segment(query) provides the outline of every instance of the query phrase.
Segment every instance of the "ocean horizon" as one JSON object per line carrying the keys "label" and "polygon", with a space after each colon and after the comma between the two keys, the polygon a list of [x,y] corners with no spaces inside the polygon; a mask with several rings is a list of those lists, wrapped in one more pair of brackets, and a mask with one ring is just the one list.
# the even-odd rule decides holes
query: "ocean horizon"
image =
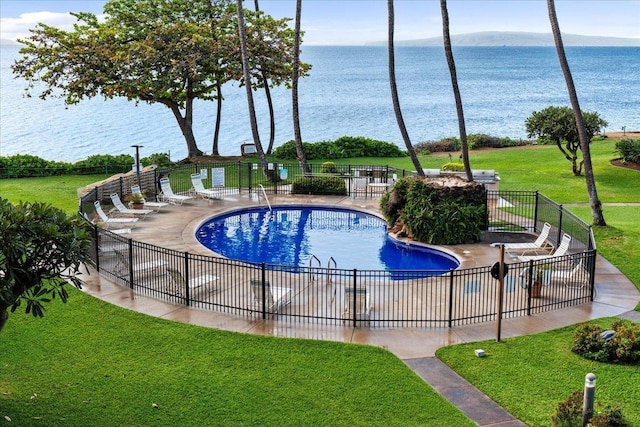
{"label": "ocean horizon", "polygon": [[[142,145],[141,157],[165,151],[174,161],[186,157],[186,145],[171,111],[162,105],[130,102],[123,99],[105,100],[96,97],[67,107],[59,97],[41,101],[35,91],[30,99],[23,96],[27,81],[14,79],[10,67],[18,57],[18,46],[0,46],[0,155],[33,154],[50,160],[77,161],[94,154],[133,154],[132,145]],[[366,137],[390,142],[404,148],[393,110],[389,88],[386,47],[366,46],[303,46],[302,60],[313,65],[309,76],[301,79],[299,86],[300,115],[302,139],[306,142],[332,140],[345,135]],[[516,139],[526,139],[525,119],[532,113],[551,105],[569,105],[566,87],[554,48],[550,47],[457,47],[454,51],[468,134],[479,133]],[[640,129],[640,47],[567,47],[567,54],[583,111],[595,111],[609,123],[604,133]],[[457,116],[446,62],[442,47],[397,47],[396,52],[396,71],[401,107],[410,138],[414,144],[458,135]],[[223,89],[224,96],[219,149],[222,155],[235,156],[240,154],[240,144],[252,141],[245,90],[236,84],[226,84]],[[199,149],[211,154],[216,106],[215,102],[195,101],[194,130]],[[275,87],[272,92],[276,114],[276,146],[293,139],[290,90]],[[267,106],[263,91],[254,92],[262,145],[266,147],[269,135]]]}

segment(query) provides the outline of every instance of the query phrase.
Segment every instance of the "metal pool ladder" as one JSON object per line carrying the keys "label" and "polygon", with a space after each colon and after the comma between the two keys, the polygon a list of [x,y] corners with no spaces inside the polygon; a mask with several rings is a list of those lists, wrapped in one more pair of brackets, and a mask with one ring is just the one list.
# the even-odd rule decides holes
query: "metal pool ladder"
{"label": "metal pool ladder", "polygon": [[[271,206],[265,190],[262,184],[258,184],[260,188],[261,189],[268,207],[269,208],[269,212],[272,213],[272,208]],[[258,200],[260,199],[259,192],[258,194]]]}

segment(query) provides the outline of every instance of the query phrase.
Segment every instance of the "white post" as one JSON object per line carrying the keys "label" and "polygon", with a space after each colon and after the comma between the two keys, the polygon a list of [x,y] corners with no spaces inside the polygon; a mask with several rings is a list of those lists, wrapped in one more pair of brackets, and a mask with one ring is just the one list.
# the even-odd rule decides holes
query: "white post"
{"label": "white post", "polygon": [[585,427],[590,421],[593,415],[594,400],[595,394],[596,376],[592,373],[588,373],[585,377],[584,399],[583,402],[583,411],[582,426]]}

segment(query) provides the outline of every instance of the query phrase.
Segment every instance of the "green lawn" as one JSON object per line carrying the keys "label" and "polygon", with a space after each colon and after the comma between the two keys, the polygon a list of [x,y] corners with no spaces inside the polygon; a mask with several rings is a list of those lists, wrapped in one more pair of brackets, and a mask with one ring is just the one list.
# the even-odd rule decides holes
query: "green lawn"
{"label": "green lawn", "polygon": [[[439,426],[472,424],[392,355],[377,348],[336,343],[251,336],[169,322],[121,309],[74,291],[67,305],[51,304],[44,319],[35,320],[26,314],[13,313],[0,338],[2,365],[0,372],[0,417],[10,416],[14,425],[124,425],[418,425]],[[598,374],[597,400],[606,404],[620,403],[626,416],[636,425],[640,425],[639,395],[640,367],[606,365],[585,361],[570,352],[572,327],[535,335],[504,340],[500,345],[490,341],[442,348],[437,355],[519,418],[532,425],[547,425],[558,401],[565,400],[570,392],[581,388],[587,371]],[[472,168],[498,170],[502,178],[501,190],[537,190],[561,203],[586,203],[588,199],[583,178],[572,177],[570,166],[555,147],[531,147],[471,152]],[[604,213],[609,226],[594,228],[599,252],[623,271],[640,288],[640,207],[605,207]],[[0,195],[11,200],[46,200],[71,212],[77,209],[76,188],[104,178],[103,176],[0,180]],[[640,172],[610,166],[614,143],[609,140],[592,145],[599,195],[603,202],[640,202]],[[412,170],[410,160],[406,159],[350,159],[339,163],[387,164]],[[424,168],[437,168],[448,160],[447,154],[420,157]],[[572,211],[590,223],[590,208],[570,207]],[[481,347],[489,354],[484,360],[474,357],[473,350]]]}

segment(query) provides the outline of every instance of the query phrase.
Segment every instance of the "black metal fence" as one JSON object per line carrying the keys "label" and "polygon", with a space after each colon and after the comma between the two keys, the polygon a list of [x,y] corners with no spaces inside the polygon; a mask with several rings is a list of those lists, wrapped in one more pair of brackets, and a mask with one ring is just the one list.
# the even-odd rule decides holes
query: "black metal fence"
{"label": "black metal fence", "polygon": [[[95,242],[91,253],[100,274],[120,285],[128,287],[138,293],[174,303],[241,316],[278,319],[283,321],[331,324],[355,327],[447,327],[496,320],[500,287],[491,274],[491,266],[443,271],[383,271],[256,264],[172,250],[132,240],[126,236],[94,226]],[[572,236],[570,248],[566,255],[536,260],[510,262],[503,284],[502,318],[523,316],[585,303],[593,300],[596,249],[591,228],[559,205],[536,192],[508,192],[496,191],[487,193],[488,232],[505,233],[539,232],[544,222],[551,223],[550,240],[557,245],[565,232]],[[224,176],[224,190],[229,192],[254,191],[260,185],[272,192],[286,194],[289,170],[297,170],[291,165],[273,165],[286,180],[268,183],[252,164],[237,163],[229,165],[210,165],[207,173],[208,185]],[[390,168],[355,166],[341,166],[346,182],[363,175],[370,182],[384,183],[408,172]],[[170,181],[175,193],[190,193],[190,174],[199,172],[203,165],[170,171]],[[98,200],[110,191],[126,193],[128,183],[118,180],[109,188],[95,188],[82,197],[81,209],[91,209],[93,200]],[[155,187],[159,173],[153,170],[140,178],[143,186]],[[363,193],[351,192],[353,196],[369,197],[366,188]]]}

